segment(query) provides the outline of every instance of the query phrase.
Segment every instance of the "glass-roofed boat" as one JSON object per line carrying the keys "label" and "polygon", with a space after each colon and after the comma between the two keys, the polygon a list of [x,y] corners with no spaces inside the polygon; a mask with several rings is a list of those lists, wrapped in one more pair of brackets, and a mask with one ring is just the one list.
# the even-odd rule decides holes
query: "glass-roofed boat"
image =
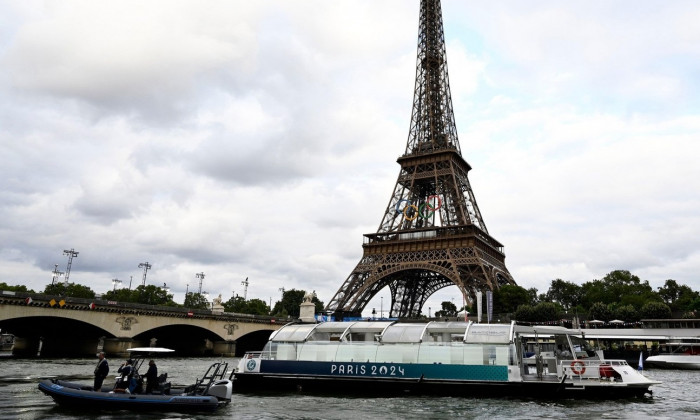
{"label": "glass-roofed boat", "polygon": [[583,395],[608,398],[644,395],[651,392],[650,386],[661,383],[645,377],[622,360],[605,360],[601,352],[595,353],[576,331],[560,327],[507,324],[479,324],[468,322],[405,323],[381,321],[358,321],[354,322],[329,322],[314,324],[292,323],[273,333],[262,351],[246,353],[236,369],[234,387],[238,392],[273,389],[334,392],[365,392],[380,394],[415,392],[448,395],[530,395],[548,397],[572,395]]}

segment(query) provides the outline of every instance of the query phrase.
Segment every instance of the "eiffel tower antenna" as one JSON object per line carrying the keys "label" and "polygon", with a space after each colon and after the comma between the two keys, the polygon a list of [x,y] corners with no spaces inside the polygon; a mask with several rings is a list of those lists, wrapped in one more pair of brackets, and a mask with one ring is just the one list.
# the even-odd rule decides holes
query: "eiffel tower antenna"
{"label": "eiffel tower antenna", "polygon": [[455,122],[449,84],[441,7],[440,0],[421,0],[415,89],[408,140],[404,154],[398,159],[401,169],[392,195],[377,232],[365,235],[362,259],[328,304],[327,311],[335,312],[337,319],[347,315],[358,316],[373,297],[387,286],[391,293],[390,317],[417,317],[429,296],[445,287],[456,285],[468,303],[474,303],[478,291],[492,291],[505,284],[515,284],[505,265],[504,246],[489,235],[467,176],[471,166],[462,158]]}

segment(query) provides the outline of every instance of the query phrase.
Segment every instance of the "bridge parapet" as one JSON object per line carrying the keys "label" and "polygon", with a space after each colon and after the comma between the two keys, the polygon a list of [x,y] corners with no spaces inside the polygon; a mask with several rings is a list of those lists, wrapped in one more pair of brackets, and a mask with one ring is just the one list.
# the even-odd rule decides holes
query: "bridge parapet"
{"label": "bridge parapet", "polygon": [[177,318],[200,319],[266,324],[275,324],[279,322],[289,322],[285,319],[281,320],[275,317],[247,314],[223,312],[214,312],[210,310],[196,309],[190,309],[182,307],[128,303],[98,299],[90,299],[21,292],[4,291],[0,292],[0,305],[22,305],[26,306],[90,311],[101,312],[108,312],[124,314],[163,316]]}

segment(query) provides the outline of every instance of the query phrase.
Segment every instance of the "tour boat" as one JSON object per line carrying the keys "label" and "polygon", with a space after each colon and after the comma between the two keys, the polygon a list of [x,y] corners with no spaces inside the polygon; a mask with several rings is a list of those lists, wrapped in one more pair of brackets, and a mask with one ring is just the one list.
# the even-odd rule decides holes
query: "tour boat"
{"label": "tour boat", "polygon": [[[132,393],[113,389],[105,383],[101,391],[94,391],[93,386],[54,379],[47,379],[39,382],[39,389],[45,394],[53,398],[56,403],[62,406],[95,410],[159,410],[171,412],[214,411],[221,405],[230,402],[232,394],[232,383],[231,378],[225,378],[228,368],[228,363],[222,362],[217,362],[212,364],[201,379],[197,379],[192,385],[182,388],[175,388],[167,381],[167,374],[160,375],[157,389],[152,393],[146,394],[139,390],[139,385]],[[133,348],[127,350],[134,361],[133,366],[135,372],[133,376],[138,384],[140,376],[137,371],[146,358],[154,354],[169,352],[174,350],[159,348]]]}
{"label": "tour boat", "polygon": [[278,389],[285,390],[335,392],[366,392],[376,395],[415,393],[433,393],[441,395],[483,396],[524,395],[541,397],[580,396],[611,398],[651,394],[650,386],[661,383],[643,376],[623,360],[605,360],[600,353],[595,353],[576,331],[560,327],[507,324],[480,324],[469,322],[404,323],[380,321],[359,321],[355,322],[329,322],[314,324],[289,324],[274,332],[262,351],[245,353],[234,373],[234,389],[238,392]]}
{"label": "tour boat", "polygon": [[646,359],[646,363],[653,367],[675,369],[700,370],[700,343],[667,343],[666,346],[670,348],[671,352],[651,356]]}

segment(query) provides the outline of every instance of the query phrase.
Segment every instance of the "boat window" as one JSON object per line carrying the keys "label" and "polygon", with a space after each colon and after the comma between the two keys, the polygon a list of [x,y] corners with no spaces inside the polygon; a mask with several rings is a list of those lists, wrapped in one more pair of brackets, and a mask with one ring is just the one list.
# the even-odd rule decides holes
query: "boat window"
{"label": "boat window", "polygon": [[278,330],[276,334],[271,339],[271,341],[280,342],[297,342],[304,341],[309,334],[318,324],[291,324],[293,325],[288,325]]}
{"label": "boat window", "polygon": [[381,338],[382,343],[419,343],[425,330],[425,324],[394,324],[387,328]]}

